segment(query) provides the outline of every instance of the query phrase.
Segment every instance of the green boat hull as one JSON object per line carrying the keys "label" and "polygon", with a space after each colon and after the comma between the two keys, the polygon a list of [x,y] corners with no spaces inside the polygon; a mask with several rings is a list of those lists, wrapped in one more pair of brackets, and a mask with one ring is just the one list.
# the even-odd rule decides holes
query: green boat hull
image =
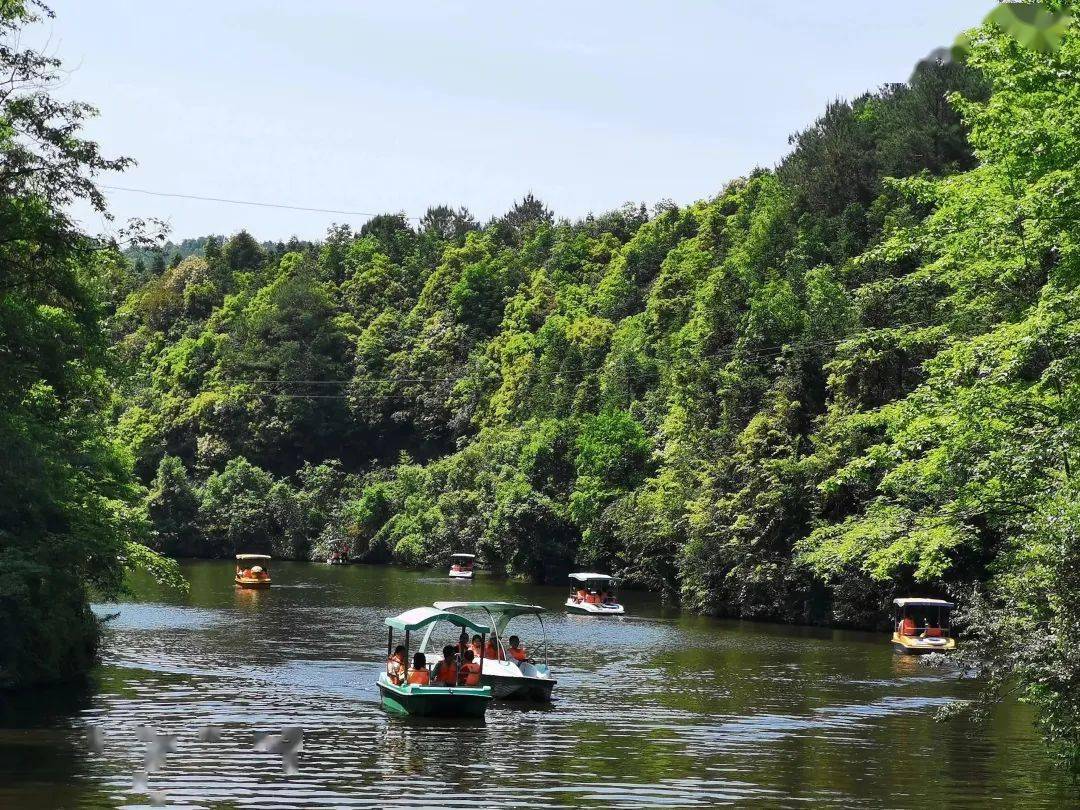
{"label": "green boat hull", "polygon": [[378,684],[383,707],[391,711],[412,716],[425,717],[483,717],[492,698],[490,687],[442,687],[409,685],[405,686],[397,686],[380,677]]}

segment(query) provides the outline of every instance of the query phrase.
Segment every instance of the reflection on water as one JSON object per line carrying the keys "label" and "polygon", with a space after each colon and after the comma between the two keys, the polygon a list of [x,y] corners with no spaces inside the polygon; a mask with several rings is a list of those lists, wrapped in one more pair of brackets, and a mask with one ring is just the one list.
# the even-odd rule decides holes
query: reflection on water
{"label": "reflection on water", "polygon": [[[709,806],[757,802],[771,807],[818,806],[889,807],[1074,806],[1080,795],[1046,758],[1021,706],[1004,706],[986,727],[934,723],[935,708],[971,689],[947,671],[927,670],[892,654],[886,639],[870,634],[716,621],[665,611],[645,594],[624,593],[630,616],[623,619],[563,615],[561,588],[542,588],[481,578],[471,583],[392,568],[277,564],[269,591],[236,590],[230,562],[187,564],[192,595],[177,599],[145,583],[138,602],[99,606],[99,612],[121,614],[107,625],[100,669],[88,689],[39,694],[0,705],[0,807],[139,807],[154,801],[184,807],[521,806],[600,804],[607,806]],[[550,607],[548,656],[559,683],[551,708],[494,703],[484,722],[423,720],[389,715],[380,709],[374,681],[385,655],[384,616],[418,605],[461,597],[535,602]],[[255,750],[256,737],[292,726],[305,730],[297,773],[285,775],[280,753]],[[144,725],[179,737],[160,769],[134,788],[146,752],[134,729]],[[511,627],[533,648],[541,642],[534,618]],[[101,753],[88,751],[86,736],[91,727],[104,734]],[[210,725],[221,733],[199,736]]]}

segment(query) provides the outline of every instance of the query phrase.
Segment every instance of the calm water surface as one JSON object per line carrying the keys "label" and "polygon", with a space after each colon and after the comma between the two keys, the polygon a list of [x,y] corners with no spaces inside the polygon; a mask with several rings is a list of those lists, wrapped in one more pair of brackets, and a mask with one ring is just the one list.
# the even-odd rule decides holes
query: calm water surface
{"label": "calm water surface", "polygon": [[[1033,733],[1024,707],[1005,705],[986,726],[934,722],[936,708],[969,690],[950,673],[924,670],[911,659],[895,658],[881,635],[707,620],[666,611],[647,594],[624,593],[629,615],[622,619],[567,616],[560,611],[564,590],[487,580],[454,583],[441,575],[383,567],[276,564],[271,591],[237,591],[229,562],[186,563],[192,594],[177,599],[146,583],[135,601],[97,607],[100,613],[119,612],[106,631],[101,665],[90,688],[27,696],[0,708],[0,807],[343,807],[358,806],[523,807],[584,804],[614,807],[752,805],[767,807],[1080,807],[1080,790],[1053,767]],[[483,723],[400,719],[381,710],[374,682],[385,656],[384,616],[442,598],[510,599],[549,606],[550,661],[559,682],[551,708],[531,708],[495,703]],[[306,732],[297,774],[285,775],[279,755],[253,751],[254,734],[299,725]],[[144,784],[134,784],[145,753],[133,729],[145,724],[177,735],[177,749]],[[515,627],[534,652],[539,642],[538,625],[528,617]],[[87,728],[102,730],[104,744],[97,753],[87,746]],[[198,731],[209,724],[221,728],[219,741],[200,741]]]}

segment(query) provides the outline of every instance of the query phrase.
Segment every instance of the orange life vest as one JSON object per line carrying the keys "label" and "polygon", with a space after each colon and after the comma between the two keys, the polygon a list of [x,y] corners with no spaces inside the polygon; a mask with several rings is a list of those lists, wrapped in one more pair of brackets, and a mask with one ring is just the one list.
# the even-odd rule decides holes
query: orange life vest
{"label": "orange life vest", "polygon": [[512,647],[508,649],[510,654],[518,663],[526,660],[528,656],[526,650],[522,647],[518,647],[516,648]]}
{"label": "orange life vest", "polygon": [[405,669],[401,656],[393,653],[387,660],[387,673],[389,678],[392,683],[399,685],[403,683],[405,679],[404,671]]}
{"label": "orange life vest", "polygon": [[935,627],[928,627],[925,631],[924,635],[927,637],[942,637],[942,629]]}
{"label": "orange life vest", "polygon": [[899,631],[901,635],[908,636],[915,636],[916,626],[914,620],[909,617],[905,617],[901,623]]}
{"label": "orange life vest", "polygon": [[474,662],[468,662],[461,665],[460,670],[460,674],[462,678],[463,685],[468,686],[478,686],[480,683],[481,669],[480,665]]}
{"label": "orange life vest", "polygon": [[408,684],[425,685],[429,685],[430,681],[430,675],[426,668],[415,669],[408,675]]}
{"label": "orange life vest", "polygon": [[435,678],[436,683],[447,686],[455,686],[457,683],[457,670],[454,664],[444,661],[440,661],[436,667]]}
{"label": "orange life vest", "polygon": [[500,651],[495,646],[492,642],[488,642],[485,649],[484,658],[501,660],[503,657]]}

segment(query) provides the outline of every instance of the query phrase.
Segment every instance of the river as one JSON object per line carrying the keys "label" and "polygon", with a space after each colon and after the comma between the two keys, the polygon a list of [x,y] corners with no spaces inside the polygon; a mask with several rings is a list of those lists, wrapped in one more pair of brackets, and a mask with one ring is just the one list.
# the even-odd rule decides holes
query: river
{"label": "river", "polygon": [[[626,591],[627,617],[619,619],[564,615],[562,588],[533,586],[481,577],[474,582],[451,581],[439,573],[380,567],[277,563],[270,591],[235,590],[230,562],[184,562],[192,593],[178,598],[142,581],[128,602],[94,607],[101,614],[120,612],[105,631],[100,665],[89,688],[50,691],[6,700],[0,712],[0,807],[306,807],[403,806],[448,808],[566,806],[654,807],[715,806],[906,808],[945,806],[1058,808],[1080,805],[1080,790],[1053,765],[1032,729],[1029,711],[1017,704],[1002,705],[986,725],[934,721],[937,708],[972,691],[950,671],[929,670],[894,654],[881,634],[712,620],[664,609],[651,595]],[[550,663],[559,682],[550,708],[493,703],[483,723],[404,719],[381,710],[374,682],[385,658],[385,616],[442,598],[517,600],[549,606]],[[281,755],[254,750],[254,734],[294,726],[305,732],[296,772],[286,773]],[[134,734],[143,724],[178,737],[158,770],[136,783],[147,747]],[[521,618],[518,633],[536,651],[540,633],[535,619]]]}

